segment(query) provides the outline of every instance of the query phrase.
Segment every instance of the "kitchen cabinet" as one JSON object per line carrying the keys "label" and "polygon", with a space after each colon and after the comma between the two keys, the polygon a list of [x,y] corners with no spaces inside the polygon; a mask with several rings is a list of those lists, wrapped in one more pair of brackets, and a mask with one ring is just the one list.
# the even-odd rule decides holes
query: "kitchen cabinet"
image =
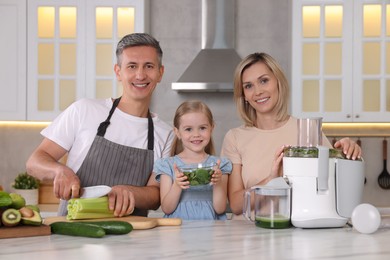
{"label": "kitchen cabinet", "polygon": [[115,51],[117,42],[125,35],[129,33],[146,31],[146,21],[147,1],[127,0],[82,0],[59,1],[47,0],[28,0],[28,7],[28,101],[27,120],[52,120],[69,105],[78,99],[85,97],[92,98],[99,98],[116,97],[121,95],[121,88],[117,83],[113,68],[116,61]]}
{"label": "kitchen cabinet", "polygon": [[26,1],[4,0],[0,0],[0,16],[3,22],[0,23],[0,34],[2,39],[0,42],[0,113],[0,120],[21,120],[25,119],[26,107],[26,62],[27,58],[26,47],[27,43],[26,38]]}
{"label": "kitchen cabinet", "polygon": [[67,1],[53,0],[0,0],[0,11],[2,22],[0,26],[0,32],[7,37],[8,42],[2,41],[0,51],[1,57],[0,66],[1,72],[0,76],[1,84],[0,120],[36,120],[51,121],[61,112],[73,102],[83,97],[94,98],[116,97],[121,95],[121,88],[117,82],[113,69],[116,59],[115,52],[117,43],[124,35],[134,32],[144,32],[148,30],[148,0],[71,0]]}
{"label": "kitchen cabinet", "polygon": [[292,68],[292,114],[298,117],[323,117],[324,122],[390,122],[390,3],[385,0],[364,0],[346,1],[338,0],[332,1],[302,0],[293,2],[293,25],[292,33],[293,37]]}

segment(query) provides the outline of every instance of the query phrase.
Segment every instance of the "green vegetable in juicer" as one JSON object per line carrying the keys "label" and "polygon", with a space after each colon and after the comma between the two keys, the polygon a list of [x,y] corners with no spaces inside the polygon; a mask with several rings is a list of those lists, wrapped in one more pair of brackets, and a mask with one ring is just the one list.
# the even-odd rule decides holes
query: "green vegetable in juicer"
{"label": "green vegetable in juicer", "polygon": [[[284,149],[284,156],[287,157],[291,157],[310,158],[318,158],[318,148],[314,147],[300,147],[296,146],[294,147],[288,147]],[[329,158],[347,159],[346,158],[345,156],[340,149],[329,149]]]}

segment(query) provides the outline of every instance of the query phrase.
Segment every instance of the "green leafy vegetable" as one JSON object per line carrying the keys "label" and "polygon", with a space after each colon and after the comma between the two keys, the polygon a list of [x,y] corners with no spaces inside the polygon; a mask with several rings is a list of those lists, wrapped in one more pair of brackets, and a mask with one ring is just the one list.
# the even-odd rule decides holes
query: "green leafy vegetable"
{"label": "green leafy vegetable", "polygon": [[212,174],[214,173],[214,169],[211,167],[203,167],[205,168],[183,169],[182,170],[183,173],[186,177],[187,175],[188,181],[189,181],[191,186],[202,185],[209,184],[211,179]]}
{"label": "green leafy vegetable", "polygon": [[[284,151],[284,156],[287,157],[291,157],[310,158],[318,158],[318,149],[315,147],[286,147]],[[347,159],[346,158],[345,156],[340,149],[329,149],[329,158]]]}

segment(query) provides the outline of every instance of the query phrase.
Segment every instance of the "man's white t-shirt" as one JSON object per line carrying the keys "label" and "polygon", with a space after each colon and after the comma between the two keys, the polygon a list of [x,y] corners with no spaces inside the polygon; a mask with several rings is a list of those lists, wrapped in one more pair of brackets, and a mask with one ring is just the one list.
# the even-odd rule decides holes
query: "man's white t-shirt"
{"label": "man's white t-shirt", "polygon": [[[71,105],[63,112],[46,128],[40,132],[45,137],[56,143],[68,151],[67,164],[75,173],[79,169],[97,133],[97,130],[101,122],[105,121],[108,116],[113,103],[111,99],[82,99],[77,101]],[[147,149],[148,139],[148,119],[137,117],[127,114],[116,108],[112,116],[104,138],[118,144],[144,149]],[[157,114],[151,113],[154,125],[154,160],[169,156],[174,135],[171,126],[159,119]]]}

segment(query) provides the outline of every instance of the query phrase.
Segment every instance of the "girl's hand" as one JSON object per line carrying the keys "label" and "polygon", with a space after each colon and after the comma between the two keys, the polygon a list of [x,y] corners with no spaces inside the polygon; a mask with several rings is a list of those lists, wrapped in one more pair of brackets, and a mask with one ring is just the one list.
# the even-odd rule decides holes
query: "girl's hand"
{"label": "girl's hand", "polygon": [[214,170],[214,173],[212,174],[211,183],[212,185],[216,185],[221,180],[222,176],[222,172],[219,167],[220,167],[220,160],[218,160]]}
{"label": "girl's hand", "polygon": [[174,164],[173,167],[174,167],[175,175],[175,181],[174,183],[182,189],[187,189],[191,186],[188,185],[190,184],[188,180],[187,176],[184,175],[178,168],[176,164]]}

